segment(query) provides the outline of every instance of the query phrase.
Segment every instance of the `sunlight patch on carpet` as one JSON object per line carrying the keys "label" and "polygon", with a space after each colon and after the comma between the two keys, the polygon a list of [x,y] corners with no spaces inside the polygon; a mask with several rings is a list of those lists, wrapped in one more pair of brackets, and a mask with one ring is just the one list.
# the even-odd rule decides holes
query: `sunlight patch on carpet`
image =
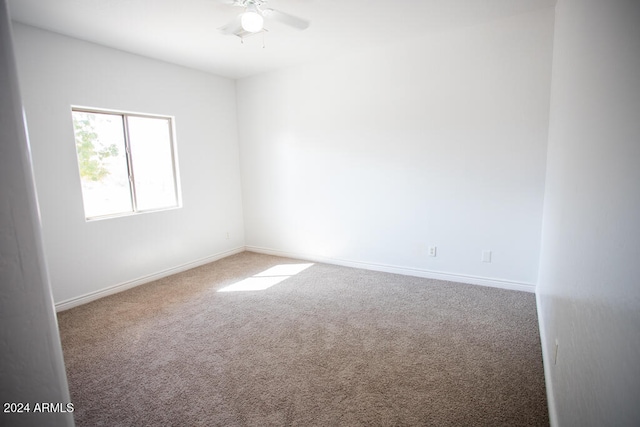
{"label": "sunlight patch on carpet", "polygon": [[315,264],[311,263],[305,263],[303,264],[285,264],[277,265],[253,276],[242,280],[233,284],[220,289],[218,292],[262,291],[260,290],[265,290],[301,272]]}

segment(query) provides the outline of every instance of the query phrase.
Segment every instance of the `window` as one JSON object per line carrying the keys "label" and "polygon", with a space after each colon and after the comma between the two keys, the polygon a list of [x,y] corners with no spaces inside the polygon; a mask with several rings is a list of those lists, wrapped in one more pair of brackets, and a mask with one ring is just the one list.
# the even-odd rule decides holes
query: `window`
{"label": "window", "polygon": [[72,113],[77,157],[81,181],[85,216],[89,219],[179,207],[177,168],[173,135],[173,119],[169,117],[73,108]]}

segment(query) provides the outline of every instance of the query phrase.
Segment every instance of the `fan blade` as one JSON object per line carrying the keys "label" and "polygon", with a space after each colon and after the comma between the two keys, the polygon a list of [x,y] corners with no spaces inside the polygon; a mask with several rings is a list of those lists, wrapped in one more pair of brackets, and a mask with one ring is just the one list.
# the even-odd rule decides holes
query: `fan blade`
{"label": "fan blade", "polygon": [[241,6],[241,5],[238,0],[216,0],[216,2],[223,4],[231,5],[236,6]]}
{"label": "fan blade", "polygon": [[240,32],[241,31],[243,31],[241,23],[241,14],[240,14],[233,20],[224,26],[219,28],[220,32],[226,35],[233,35]]}
{"label": "fan blade", "polygon": [[277,21],[295,28],[300,30],[304,30],[309,27],[310,21],[277,10],[271,9],[263,9],[262,11],[264,17],[272,20]]}

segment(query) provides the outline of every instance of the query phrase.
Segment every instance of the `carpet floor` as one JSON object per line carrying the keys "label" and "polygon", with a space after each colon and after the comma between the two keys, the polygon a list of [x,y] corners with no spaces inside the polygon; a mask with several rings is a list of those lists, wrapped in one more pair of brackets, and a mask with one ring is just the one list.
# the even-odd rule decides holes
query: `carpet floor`
{"label": "carpet floor", "polygon": [[529,293],[411,277],[245,252],[95,301],[57,314],[77,426],[542,426],[549,425],[535,297]]}

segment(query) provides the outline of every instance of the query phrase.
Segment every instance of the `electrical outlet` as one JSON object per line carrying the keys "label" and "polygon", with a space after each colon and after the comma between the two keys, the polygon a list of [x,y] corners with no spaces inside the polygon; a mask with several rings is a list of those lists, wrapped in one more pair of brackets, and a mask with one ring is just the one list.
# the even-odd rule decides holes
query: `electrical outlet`
{"label": "electrical outlet", "polygon": [[431,246],[433,247],[429,247],[429,256],[432,257],[436,257],[437,255],[437,247],[435,246]]}
{"label": "electrical outlet", "polygon": [[226,239],[229,240],[230,238],[230,234],[228,231],[226,234]]}
{"label": "electrical outlet", "polygon": [[491,251],[483,251],[482,254],[482,262],[487,263],[491,263],[491,255],[492,255]]}

